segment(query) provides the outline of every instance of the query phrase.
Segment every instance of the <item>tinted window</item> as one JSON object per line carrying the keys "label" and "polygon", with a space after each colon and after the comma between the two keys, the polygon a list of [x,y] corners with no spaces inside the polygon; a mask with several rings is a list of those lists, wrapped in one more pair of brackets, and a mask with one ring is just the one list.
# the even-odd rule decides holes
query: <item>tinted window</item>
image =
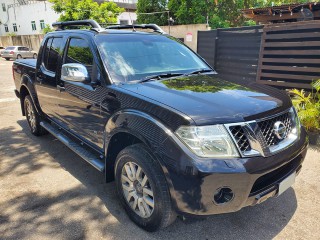
{"label": "tinted window", "polygon": [[22,51],[24,49],[22,47],[18,47],[18,51]]}
{"label": "tinted window", "polygon": [[43,63],[48,71],[56,72],[59,60],[62,54],[62,47],[61,49],[62,43],[62,38],[49,38],[46,45],[44,54],[43,59]]}
{"label": "tinted window", "polygon": [[23,47],[23,51],[29,51],[29,48],[25,47]]}
{"label": "tinted window", "polygon": [[80,39],[72,38],[70,41],[68,49],[67,56],[65,62],[68,63],[78,63],[82,64],[86,66],[90,75],[91,75],[92,71],[93,59],[93,55],[91,51],[88,43],[84,39]]}
{"label": "tinted window", "polygon": [[52,43],[53,38],[49,38],[47,41],[45,47],[44,45],[43,62],[44,66],[47,67],[49,53],[50,51],[50,47]]}

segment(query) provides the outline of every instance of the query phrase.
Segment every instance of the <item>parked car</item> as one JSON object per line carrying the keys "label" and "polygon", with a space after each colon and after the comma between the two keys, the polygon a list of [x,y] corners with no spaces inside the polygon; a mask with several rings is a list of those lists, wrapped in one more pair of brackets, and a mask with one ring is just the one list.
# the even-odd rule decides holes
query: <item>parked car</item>
{"label": "parked car", "polygon": [[1,53],[1,57],[7,60],[13,59],[32,58],[36,59],[37,57],[37,52],[31,50],[27,47],[21,46],[8,46],[10,47],[6,47]]}
{"label": "parked car", "polygon": [[[293,184],[301,169],[307,150],[308,142],[305,130],[300,124],[290,99],[285,92],[255,83],[238,83],[236,79],[227,82],[199,56],[178,40],[166,34],[157,25],[113,26],[103,30],[94,20],[55,23],[59,31],[48,33],[41,44],[37,60],[18,60],[13,63],[13,75],[16,88],[15,93],[20,98],[22,114],[25,115],[32,134],[39,136],[49,132],[99,171],[104,173],[107,182],[115,180],[119,199],[130,218],[139,226],[148,231],[155,231],[172,223],[177,215],[207,215],[234,212],[244,207],[258,204],[271,197],[279,196]],[[65,28],[90,24],[91,30]],[[147,33],[138,30],[147,28],[155,31]]]}

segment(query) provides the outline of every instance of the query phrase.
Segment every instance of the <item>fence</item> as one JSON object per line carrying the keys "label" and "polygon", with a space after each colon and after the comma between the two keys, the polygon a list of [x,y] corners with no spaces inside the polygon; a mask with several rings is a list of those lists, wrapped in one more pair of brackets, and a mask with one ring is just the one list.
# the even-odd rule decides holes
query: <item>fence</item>
{"label": "fence", "polygon": [[17,45],[20,46],[26,46],[33,49],[34,51],[38,51],[40,47],[41,42],[44,36],[45,35],[23,35],[19,36],[1,36],[0,39],[0,46],[6,47],[9,46]]}
{"label": "fence", "polygon": [[202,31],[198,33],[198,53],[203,57],[226,79],[240,80],[257,82],[282,88],[311,88],[310,81],[320,78],[320,21],[307,21],[309,22],[291,23],[272,25],[224,29],[220,29],[207,32]]}
{"label": "fence", "polygon": [[310,88],[310,84],[312,80],[316,80],[320,78],[320,21],[311,21],[292,24],[282,24],[275,27],[271,25],[265,27],[263,32],[258,70],[257,81],[260,83],[281,87]]}

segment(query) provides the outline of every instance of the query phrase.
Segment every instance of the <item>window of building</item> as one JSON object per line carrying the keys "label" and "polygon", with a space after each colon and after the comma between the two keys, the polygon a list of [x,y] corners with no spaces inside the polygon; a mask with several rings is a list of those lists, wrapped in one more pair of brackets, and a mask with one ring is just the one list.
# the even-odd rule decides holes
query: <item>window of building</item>
{"label": "window of building", "polygon": [[4,24],[4,26],[5,32],[9,32],[9,29],[7,24]]}
{"label": "window of building", "polygon": [[13,23],[13,31],[16,32],[18,31],[16,23]]}
{"label": "window of building", "polygon": [[4,3],[2,3],[2,8],[5,13],[6,11],[6,4]]}
{"label": "window of building", "polygon": [[44,20],[40,20],[40,28],[41,30],[45,28],[45,25]]}
{"label": "window of building", "polygon": [[59,60],[60,60],[62,53],[61,47],[62,43],[62,38],[49,38],[47,41],[46,46],[44,50],[43,61],[43,63],[46,69],[53,72],[56,72]]}
{"label": "window of building", "polygon": [[31,21],[32,31],[35,31],[36,29],[36,25],[35,21]]}
{"label": "window of building", "polygon": [[120,20],[120,25],[128,25],[128,20]]}

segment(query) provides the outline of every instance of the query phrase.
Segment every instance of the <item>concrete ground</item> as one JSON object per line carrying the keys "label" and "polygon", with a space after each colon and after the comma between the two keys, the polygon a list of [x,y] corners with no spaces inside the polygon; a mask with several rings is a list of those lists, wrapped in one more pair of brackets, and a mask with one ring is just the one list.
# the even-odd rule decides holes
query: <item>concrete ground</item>
{"label": "concrete ground", "polygon": [[260,205],[245,208],[238,212],[228,214],[211,216],[205,219],[194,219],[183,221],[179,219],[170,227],[155,233],[148,233],[140,229],[130,221],[119,204],[114,189],[114,183],[104,184],[103,175],[99,173],[52,136],[36,137],[30,134],[25,118],[21,116],[19,101],[13,93],[14,87],[11,70],[12,61],[6,61],[1,58],[0,63],[0,239],[134,239],[266,239],[320,239],[320,149],[309,149],[301,174],[296,179],[295,185],[278,198],[270,199]]}

